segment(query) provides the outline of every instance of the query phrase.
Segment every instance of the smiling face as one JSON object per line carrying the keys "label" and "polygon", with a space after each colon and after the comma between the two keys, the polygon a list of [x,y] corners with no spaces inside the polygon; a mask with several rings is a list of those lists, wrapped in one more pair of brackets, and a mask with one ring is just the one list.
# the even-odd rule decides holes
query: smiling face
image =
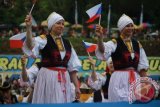
{"label": "smiling face", "polygon": [[124,28],[121,32],[121,34],[125,36],[127,38],[132,36],[134,32],[134,28],[133,24],[129,23],[131,24],[129,24],[126,26]]}
{"label": "smiling face", "polygon": [[51,34],[53,34],[57,36],[61,35],[63,33],[64,27],[64,20],[61,20],[59,21],[52,26]]}

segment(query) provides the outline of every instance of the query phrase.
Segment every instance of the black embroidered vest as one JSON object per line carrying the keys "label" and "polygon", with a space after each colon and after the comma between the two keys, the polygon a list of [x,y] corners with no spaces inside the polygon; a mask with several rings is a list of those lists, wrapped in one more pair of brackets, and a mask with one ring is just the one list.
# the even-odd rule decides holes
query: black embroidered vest
{"label": "black embroidered vest", "polygon": [[48,35],[46,36],[47,38],[47,43],[45,47],[41,50],[41,55],[42,59],[41,64],[42,67],[67,67],[68,62],[71,56],[71,45],[69,41],[63,38],[62,37],[63,42],[66,52],[64,59],[61,59],[60,51],[59,51],[57,46],[55,42],[51,36],[52,35]]}
{"label": "black embroidered vest", "polygon": [[137,69],[139,60],[140,53],[139,50],[139,45],[137,41],[133,39],[131,39],[134,52],[135,56],[132,60],[131,55],[127,48],[127,46],[126,46],[121,38],[117,38],[117,47],[114,53],[111,54],[114,67],[115,70],[126,69],[124,68],[132,67],[136,69]]}

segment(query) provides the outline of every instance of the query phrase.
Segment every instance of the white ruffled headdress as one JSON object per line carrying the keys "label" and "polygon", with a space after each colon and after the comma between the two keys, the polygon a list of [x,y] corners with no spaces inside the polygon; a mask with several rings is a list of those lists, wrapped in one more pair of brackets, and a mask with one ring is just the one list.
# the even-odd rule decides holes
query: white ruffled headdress
{"label": "white ruffled headdress", "polygon": [[55,12],[52,12],[47,19],[48,25],[48,29],[51,30],[52,26],[56,23],[61,20],[64,20],[64,18],[59,14]]}
{"label": "white ruffled headdress", "polygon": [[134,25],[134,23],[132,19],[128,16],[124,14],[119,18],[117,25],[117,26],[120,32],[121,31],[122,31],[124,27],[131,23]]}

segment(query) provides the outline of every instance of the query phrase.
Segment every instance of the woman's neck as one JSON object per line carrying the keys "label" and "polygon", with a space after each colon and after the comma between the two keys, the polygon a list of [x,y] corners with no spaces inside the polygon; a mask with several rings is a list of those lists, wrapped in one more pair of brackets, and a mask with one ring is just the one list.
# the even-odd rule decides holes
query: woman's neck
{"label": "woman's neck", "polygon": [[132,37],[122,34],[119,36],[124,40],[130,40],[131,38]]}
{"label": "woman's neck", "polygon": [[56,34],[53,32],[51,32],[50,35],[54,38],[61,37],[61,35]]}

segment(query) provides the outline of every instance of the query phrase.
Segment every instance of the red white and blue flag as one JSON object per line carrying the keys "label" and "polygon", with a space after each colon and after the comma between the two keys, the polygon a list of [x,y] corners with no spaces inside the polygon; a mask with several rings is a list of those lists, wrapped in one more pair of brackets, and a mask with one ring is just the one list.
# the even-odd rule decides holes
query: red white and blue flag
{"label": "red white and blue flag", "polygon": [[89,29],[95,29],[96,27],[96,25],[95,24],[92,24],[87,26]]}
{"label": "red white and blue flag", "polygon": [[99,17],[100,17],[102,9],[102,3],[99,4],[93,7],[86,11],[86,13],[89,15],[90,19],[85,23],[91,23],[92,22]]}
{"label": "red white and blue flag", "polygon": [[96,50],[97,46],[97,44],[95,44],[87,42],[82,41],[84,46],[85,46],[87,52],[94,52]]}
{"label": "red white and blue flag", "polygon": [[20,33],[13,36],[9,39],[10,43],[10,48],[22,48],[24,42],[26,38],[26,32],[22,32],[24,33]]}

